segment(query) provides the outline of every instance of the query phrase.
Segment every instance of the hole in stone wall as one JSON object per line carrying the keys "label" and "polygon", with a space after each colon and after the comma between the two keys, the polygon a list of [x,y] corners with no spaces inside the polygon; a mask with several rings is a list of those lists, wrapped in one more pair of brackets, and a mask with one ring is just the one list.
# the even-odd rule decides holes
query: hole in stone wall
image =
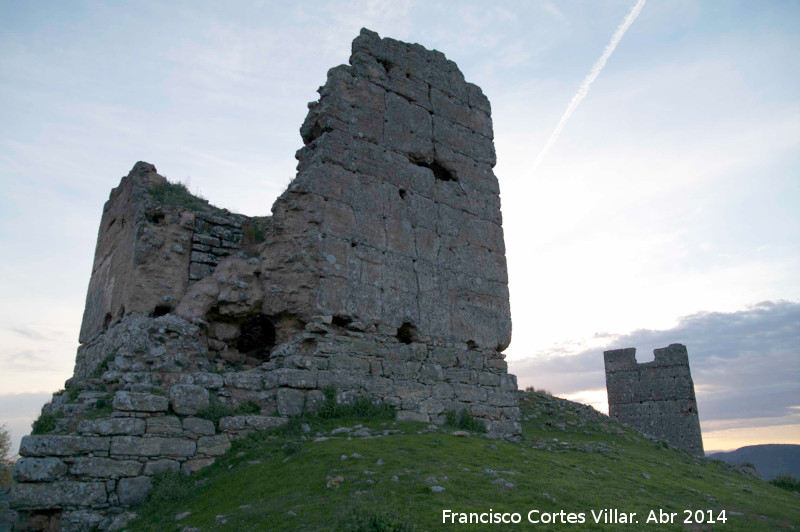
{"label": "hole in stone wall", "polygon": [[387,73],[388,73],[390,69],[394,66],[392,62],[385,58],[376,58],[378,62],[382,65]]}
{"label": "hole in stone wall", "polygon": [[276,338],[276,332],[275,327],[271,319],[267,315],[259,314],[247,318],[241,325],[240,334],[236,344],[236,348],[239,352],[248,356],[264,360],[268,359],[270,350],[275,346]]}
{"label": "hole in stone wall", "polygon": [[429,167],[433,172],[436,179],[444,181],[457,181],[456,176],[449,170],[441,165],[435,160]]}
{"label": "hole in stone wall", "polygon": [[419,341],[419,334],[415,326],[409,322],[404,322],[398,329],[396,337],[400,342],[405,344],[409,344],[413,342]]}
{"label": "hole in stone wall", "polygon": [[350,246],[353,248],[357,246],[357,243],[356,242],[352,242],[351,241]]}
{"label": "hole in stone wall", "polygon": [[471,340],[470,339],[467,343],[467,345],[468,349],[473,350],[474,350],[477,348],[477,344],[475,341]]}
{"label": "hole in stone wall", "polygon": [[406,195],[407,194],[405,190],[401,188],[398,192],[401,199],[405,199]]}
{"label": "hole in stone wall", "polygon": [[346,327],[353,321],[350,317],[337,315],[332,317],[332,324],[336,326],[342,327]]}
{"label": "hole in stone wall", "polygon": [[154,309],[151,316],[156,318],[167,314],[171,312],[172,307],[168,305],[157,305]]}
{"label": "hole in stone wall", "polygon": [[158,211],[147,211],[146,214],[146,219],[150,222],[156,225],[160,225],[164,221],[165,217],[165,213]]}
{"label": "hole in stone wall", "polygon": [[410,161],[419,166],[430,169],[433,172],[435,179],[443,181],[458,181],[456,175],[436,160],[430,163],[410,156]]}
{"label": "hole in stone wall", "polygon": [[19,523],[25,522],[25,530],[35,530],[50,531],[61,530],[60,523],[63,511],[62,509],[53,510],[49,509],[47,510],[35,510],[27,512],[20,512],[19,517]]}
{"label": "hole in stone wall", "polygon": [[333,131],[332,127],[328,126],[324,127],[317,122],[315,122],[309,131],[303,137],[304,144],[308,145],[321,136],[325,133]]}

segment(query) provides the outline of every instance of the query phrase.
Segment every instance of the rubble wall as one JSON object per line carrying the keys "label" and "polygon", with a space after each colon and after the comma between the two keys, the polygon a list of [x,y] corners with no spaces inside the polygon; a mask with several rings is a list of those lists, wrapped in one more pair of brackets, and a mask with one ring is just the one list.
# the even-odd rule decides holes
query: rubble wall
{"label": "rubble wall", "polygon": [[637,364],[634,348],[605,351],[604,357],[610,417],[635,428],[640,431],[665,440],[672,445],[703,457],[703,446],[696,400],[686,347],[680,344],[672,344],[668,347],[654,350],[655,357],[652,362]]}

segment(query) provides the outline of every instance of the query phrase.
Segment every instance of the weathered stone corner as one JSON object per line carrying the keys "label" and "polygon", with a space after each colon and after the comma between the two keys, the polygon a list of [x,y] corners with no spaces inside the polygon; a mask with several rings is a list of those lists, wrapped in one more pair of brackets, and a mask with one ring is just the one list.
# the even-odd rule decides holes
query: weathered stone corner
{"label": "weathered stone corner", "polygon": [[668,347],[654,350],[654,361],[638,364],[635,357],[636,348],[632,348],[604,351],[604,357],[610,417],[635,428],[640,431],[666,440],[669,444],[703,457],[703,446],[693,382],[690,371],[687,348],[680,344],[672,344]]}
{"label": "weathered stone corner", "polygon": [[[348,403],[361,396],[396,407],[399,419],[443,424],[448,410],[466,411],[484,424],[490,437],[518,439],[521,431],[516,378],[508,373],[503,353],[512,338],[505,252],[489,100],[443,54],[364,31],[354,40],[349,64],[332,68],[302,127],[297,176],[272,207],[272,216],[248,217],[216,208],[162,177],[151,164],[139,162],[111,193],[102,215],[73,376],[42,412],[57,419],[53,433],[24,437],[10,499],[24,528],[49,527],[71,530],[121,529],[151,488],[153,475],[170,471],[190,473],[208,465],[229,449],[232,440],[254,431],[273,428],[324,403],[323,389],[335,387],[338,401]],[[208,412],[228,412],[215,424]]]}

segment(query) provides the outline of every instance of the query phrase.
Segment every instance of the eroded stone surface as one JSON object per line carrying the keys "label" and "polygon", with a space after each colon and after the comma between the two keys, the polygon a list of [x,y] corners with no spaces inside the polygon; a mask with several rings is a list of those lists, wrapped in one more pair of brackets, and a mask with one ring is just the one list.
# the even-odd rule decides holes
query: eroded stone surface
{"label": "eroded stone surface", "polygon": [[16,462],[14,470],[14,480],[22,482],[51,481],[59,479],[65,475],[67,471],[67,466],[62,460],[55,458],[21,458]]}
{"label": "eroded stone surface", "polygon": [[134,505],[139,504],[145,501],[152,486],[152,478],[148,476],[139,476],[137,477],[121,479],[117,485],[117,494],[121,505]]}
{"label": "eroded stone surface", "polygon": [[44,483],[13,483],[10,495],[11,506],[19,509],[40,508],[62,508],[70,506],[84,506],[91,507],[103,505],[108,501],[104,482],[59,481]]}
{"label": "eroded stone surface", "polygon": [[30,435],[22,438],[19,454],[24,457],[27,456],[65,456],[78,455],[93,452],[103,453],[108,451],[110,443],[110,439],[101,437],[63,436],[55,435]]}
{"label": "eroded stone surface", "polygon": [[168,404],[167,398],[162,396],[144,393],[140,393],[120,391],[115,394],[112,407],[116,410],[125,411],[154,412],[167,412]]}
{"label": "eroded stone surface", "polygon": [[170,389],[169,396],[170,405],[173,411],[181,415],[194,415],[208,408],[209,404],[209,392],[203,387],[191,384],[177,384]]}

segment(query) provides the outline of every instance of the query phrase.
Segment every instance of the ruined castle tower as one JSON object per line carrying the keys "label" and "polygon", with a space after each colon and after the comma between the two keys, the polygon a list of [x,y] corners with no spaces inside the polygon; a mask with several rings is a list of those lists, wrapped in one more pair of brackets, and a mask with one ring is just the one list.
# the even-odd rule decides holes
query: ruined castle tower
{"label": "ruined castle tower", "polygon": [[703,445],[695,396],[686,347],[680,344],[672,344],[667,347],[654,350],[654,361],[638,364],[635,357],[636,348],[632,348],[604,351],[604,357],[610,417],[635,428],[640,431],[665,440],[672,445],[703,457]]}
{"label": "ruined castle tower", "polygon": [[[210,464],[230,447],[230,440],[254,430],[273,427],[323,403],[323,389],[335,388],[338,401],[349,402],[362,396],[396,406],[399,419],[442,423],[447,410],[463,410],[484,423],[490,436],[517,438],[520,432],[516,377],[508,374],[503,354],[511,335],[507,274],[489,102],[478,87],[466,82],[455,64],[440,53],[362,31],[353,43],[350,65],[332,68],[302,127],[297,177],[272,207],[272,216],[250,218],[215,208],[161,177],[154,166],[140,161],[112,192],[103,212],[73,376],[42,412],[57,419],[51,434],[27,436],[22,441],[11,497],[25,527],[46,523],[69,531],[122,525],[150,488],[152,475],[165,471],[191,472]],[[215,423],[203,415],[211,407],[229,412]]]}

